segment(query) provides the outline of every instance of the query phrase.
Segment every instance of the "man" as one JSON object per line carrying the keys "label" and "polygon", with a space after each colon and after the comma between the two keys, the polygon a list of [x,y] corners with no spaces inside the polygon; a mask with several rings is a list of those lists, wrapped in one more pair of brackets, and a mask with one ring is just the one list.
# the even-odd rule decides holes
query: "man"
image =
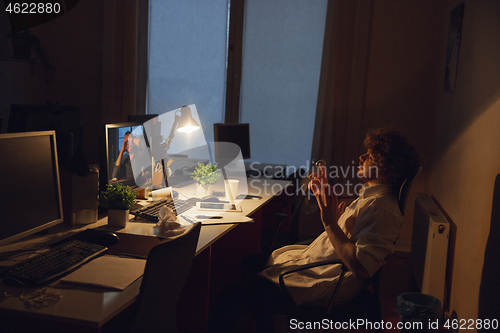
{"label": "man", "polygon": [[114,167],[111,181],[120,181],[121,183],[133,186],[151,186],[151,160],[148,149],[142,139],[129,131],[127,131],[124,136],[123,144]]}
{"label": "man", "polygon": [[124,136],[123,143],[115,164],[112,175],[112,179],[113,181],[125,179],[134,179],[131,165],[130,156],[130,148],[131,142],[129,142],[129,139],[131,132],[127,131]]}
{"label": "man", "polygon": [[[245,312],[253,312],[257,319],[258,332],[272,332],[272,318],[267,314],[286,312],[289,304],[279,288],[278,278],[281,273],[305,264],[330,259],[341,259],[349,269],[337,298],[337,304],[346,302],[363,290],[373,274],[385,263],[385,258],[394,251],[394,244],[399,234],[403,217],[399,209],[396,194],[403,181],[419,167],[420,161],[417,150],[398,132],[393,130],[380,129],[369,132],[365,140],[366,153],[360,156],[357,175],[364,184],[364,192],[346,209],[343,203],[339,204],[332,188],[328,185],[326,167],[322,167],[320,172],[311,175],[309,187],[317,199],[325,231],[308,246],[302,245],[291,245],[275,250],[259,274],[228,289],[222,294],[211,318],[210,329],[221,332],[232,332],[235,328],[237,316]],[[335,287],[340,271],[340,265],[327,265],[290,274],[285,277],[285,282],[290,293],[296,304],[327,305]]]}

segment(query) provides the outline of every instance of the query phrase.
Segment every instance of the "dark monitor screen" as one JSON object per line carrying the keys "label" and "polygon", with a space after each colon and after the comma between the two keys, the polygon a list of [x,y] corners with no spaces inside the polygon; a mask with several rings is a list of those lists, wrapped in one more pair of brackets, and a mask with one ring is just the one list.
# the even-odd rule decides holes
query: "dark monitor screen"
{"label": "dark monitor screen", "polygon": [[55,131],[46,131],[42,132],[35,132],[0,134],[0,203],[2,214],[0,225],[0,245],[6,244],[57,224],[63,222],[63,218]]}
{"label": "dark monitor screen", "polygon": [[248,159],[251,157],[250,152],[250,141],[249,124],[235,123],[237,124],[230,124],[214,123],[214,142],[228,142],[236,144],[240,147],[243,159]]}

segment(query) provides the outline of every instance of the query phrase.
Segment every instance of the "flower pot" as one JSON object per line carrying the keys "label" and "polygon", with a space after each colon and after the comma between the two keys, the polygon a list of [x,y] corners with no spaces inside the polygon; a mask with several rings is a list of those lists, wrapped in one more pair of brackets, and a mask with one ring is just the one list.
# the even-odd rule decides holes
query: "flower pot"
{"label": "flower pot", "polygon": [[125,228],[127,223],[129,219],[129,210],[108,209],[108,225],[116,227]]}
{"label": "flower pot", "polygon": [[202,198],[206,196],[211,196],[213,193],[213,185],[207,185],[197,184],[196,196],[199,198]]}

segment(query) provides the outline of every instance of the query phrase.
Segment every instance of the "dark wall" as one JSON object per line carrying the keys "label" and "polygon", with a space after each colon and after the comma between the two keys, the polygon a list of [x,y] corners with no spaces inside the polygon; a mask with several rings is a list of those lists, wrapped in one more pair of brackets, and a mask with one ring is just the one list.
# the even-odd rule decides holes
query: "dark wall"
{"label": "dark wall", "polygon": [[85,0],[79,2],[77,6],[57,19],[29,29],[38,37],[53,67],[53,80],[48,80],[47,67],[39,63],[35,64],[35,72],[31,74],[29,62],[12,59],[13,53],[10,40],[5,37],[11,29],[4,9],[0,14],[0,115],[3,120],[2,132],[6,131],[11,104],[44,104],[49,101],[65,105],[73,105],[78,107],[83,111],[82,121],[84,129],[84,150],[90,163],[98,162],[97,145],[97,137],[99,133],[102,108],[102,96],[103,2],[98,0]]}

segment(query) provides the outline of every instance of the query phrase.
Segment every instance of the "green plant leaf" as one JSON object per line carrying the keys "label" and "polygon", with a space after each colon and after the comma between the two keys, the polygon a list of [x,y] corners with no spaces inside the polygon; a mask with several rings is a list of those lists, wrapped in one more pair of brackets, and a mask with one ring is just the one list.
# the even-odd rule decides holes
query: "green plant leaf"
{"label": "green plant leaf", "polygon": [[206,165],[199,162],[192,174],[191,178],[195,180],[199,184],[204,185],[208,185],[215,184],[219,180],[221,176],[221,172],[217,165],[209,162]]}
{"label": "green plant leaf", "polygon": [[101,192],[99,198],[99,203],[103,208],[123,210],[129,210],[134,205],[136,197],[136,193],[131,190],[131,188],[120,183],[115,184],[108,184],[106,190]]}

